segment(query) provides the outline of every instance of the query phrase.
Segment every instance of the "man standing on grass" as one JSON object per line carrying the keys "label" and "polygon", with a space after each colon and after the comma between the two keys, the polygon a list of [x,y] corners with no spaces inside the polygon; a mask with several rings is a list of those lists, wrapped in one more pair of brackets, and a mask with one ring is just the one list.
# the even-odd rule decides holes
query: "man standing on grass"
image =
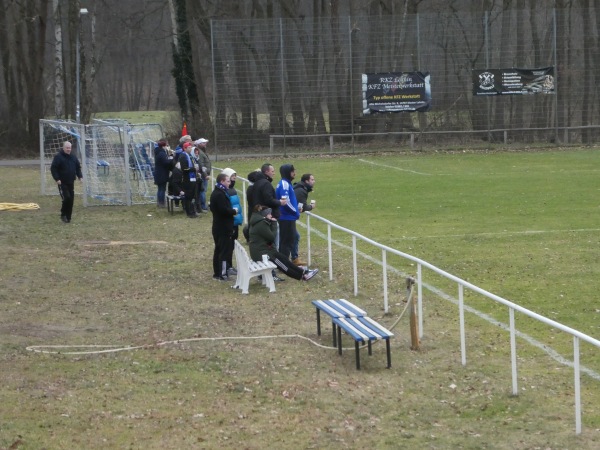
{"label": "man standing on grass", "polygon": [[291,164],[285,164],[280,167],[281,179],[278,184],[276,190],[276,197],[279,199],[287,199],[286,204],[280,207],[279,228],[280,226],[279,248],[279,252],[289,259],[292,252],[296,235],[296,222],[299,218],[298,205],[292,183],[295,176],[295,167]]}
{"label": "man standing on grass", "polygon": [[209,157],[207,153],[207,146],[208,140],[204,138],[201,138],[195,141],[194,140],[194,145],[200,150],[199,155],[199,162],[201,173],[200,199],[201,212],[208,212],[206,201],[206,195],[208,184],[208,180],[211,175],[212,165]]}
{"label": "man standing on grass", "polygon": [[61,214],[61,220],[65,223],[70,223],[71,221],[74,199],[74,183],[77,177],[81,182],[82,178],[81,166],[79,161],[76,156],[71,154],[72,150],[72,144],[66,140],[63,145],[63,149],[55,155],[51,165],[51,173],[53,178],[56,182],[62,199]]}
{"label": "man standing on grass", "polygon": [[[298,208],[300,213],[313,210],[315,206],[314,204],[308,202],[308,195],[313,189],[316,180],[312,174],[303,174],[300,181],[294,185],[294,190],[299,207]],[[300,235],[296,228],[296,233],[291,255],[291,258],[295,265],[305,266],[307,263],[300,260],[299,255],[299,247]]]}
{"label": "man standing on grass", "polygon": [[232,206],[228,192],[230,185],[230,179],[228,175],[224,173],[220,173],[216,179],[216,184],[210,197],[210,209],[213,215],[212,232],[215,246],[213,256],[213,279],[220,281],[228,281],[227,268],[227,261],[233,245],[234,218],[238,211]]}

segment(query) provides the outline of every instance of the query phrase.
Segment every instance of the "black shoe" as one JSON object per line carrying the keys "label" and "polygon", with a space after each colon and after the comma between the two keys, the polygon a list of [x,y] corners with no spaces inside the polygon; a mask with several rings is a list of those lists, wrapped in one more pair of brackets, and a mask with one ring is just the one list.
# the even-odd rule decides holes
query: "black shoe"
{"label": "black shoe", "polygon": [[187,217],[190,218],[197,218],[200,216],[196,213],[192,214],[188,214]]}
{"label": "black shoe", "polygon": [[286,280],[282,278],[281,278],[276,275],[274,277],[273,275],[273,280],[277,282],[283,282]]}
{"label": "black shoe", "polygon": [[61,220],[65,223],[69,223],[69,221],[66,216],[62,215],[61,218]]}
{"label": "black shoe", "polygon": [[213,276],[213,279],[217,281],[224,282],[224,281],[228,281],[228,277],[226,276],[215,276],[217,275]]}

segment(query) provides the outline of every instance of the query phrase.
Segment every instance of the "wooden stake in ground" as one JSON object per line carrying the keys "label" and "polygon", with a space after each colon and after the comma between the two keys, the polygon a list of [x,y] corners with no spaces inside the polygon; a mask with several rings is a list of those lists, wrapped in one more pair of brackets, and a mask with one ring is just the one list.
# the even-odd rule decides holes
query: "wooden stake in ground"
{"label": "wooden stake in ground", "polygon": [[413,277],[407,277],[407,285],[408,299],[410,310],[410,319],[411,341],[411,350],[416,351],[420,350],[420,345],[418,329],[417,311],[416,304],[414,301],[413,296],[415,281]]}

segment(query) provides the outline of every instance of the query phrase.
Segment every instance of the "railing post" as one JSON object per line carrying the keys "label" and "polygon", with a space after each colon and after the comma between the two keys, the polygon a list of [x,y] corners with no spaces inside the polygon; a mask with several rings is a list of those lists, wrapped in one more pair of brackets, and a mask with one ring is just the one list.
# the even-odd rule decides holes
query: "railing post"
{"label": "railing post", "polygon": [[329,277],[330,281],[333,281],[333,266],[332,253],[331,232],[331,226],[332,225],[328,224],[327,233],[328,231],[328,247],[329,267]]}
{"label": "railing post", "polygon": [[423,292],[422,283],[422,267],[421,263],[418,263],[417,268],[417,281],[418,305],[419,327],[419,338],[422,339],[423,337],[423,307],[422,303],[423,301],[422,296]]}
{"label": "railing post", "polygon": [[518,394],[517,363],[516,340],[515,324],[514,313],[514,308],[509,308],[509,316],[510,336],[511,356],[512,378],[512,391],[513,395],[517,396]]}
{"label": "railing post", "polygon": [[329,136],[329,140],[330,152],[333,152],[333,148],[334,142],[333,135],[330,134]]}
{"label": "railing post", "polygon": [[383,277],[383,281],[384,303],[384,311],[386,314],[389,310],[388,299],[388,288],[387,265],[387,253],[385,249],[382,249],[382,255]]}
{"label": "railing post", "polygon": [[309,268],[311,265],[311,231],[310,218],[310,214],[305,214],[306,218],[306,222],[307,230],[306,234],[307,250],[307,262]]}
{"label": "railing post", "polygon": [[464,308],[464,287],[462,284],[458,284],[459,310],[459,326],[461,353],[461,362],[463,366],[466,366],[466,342],[465,331]]}
{"label": "railing post", "polygon": [[353,234],[352,239],[352,243],[353,265],[353,269],[354,291],[354,295],[357,296],[358,294],[358,280],[357,259],[356,237]]}
{"label": "railing post", "polygon": [[580,435],[582,430],[581,417],[581,402],[580,379],[580,362],[579,339],[577,336],[574,336],[574,377],[575,399],[575,414],[576,430],[576,434]]}

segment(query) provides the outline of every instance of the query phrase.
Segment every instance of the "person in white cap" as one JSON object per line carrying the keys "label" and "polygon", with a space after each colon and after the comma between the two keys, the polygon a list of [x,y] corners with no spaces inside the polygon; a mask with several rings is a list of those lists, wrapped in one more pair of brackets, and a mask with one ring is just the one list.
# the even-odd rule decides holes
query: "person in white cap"
{"label": "person in white cap", "polygon": [[200,165],[202,173],[202,177],[200,199],[201,208],[203,212],[209,212],[206,204],[206,195],[208,183],[208,178],[210,178],[211,171],[212,167],[211,162],[206,150],[207,143],[210,142],[206,138],[201,138],[194,141],[194,145],[200,150],[199,157]]}

